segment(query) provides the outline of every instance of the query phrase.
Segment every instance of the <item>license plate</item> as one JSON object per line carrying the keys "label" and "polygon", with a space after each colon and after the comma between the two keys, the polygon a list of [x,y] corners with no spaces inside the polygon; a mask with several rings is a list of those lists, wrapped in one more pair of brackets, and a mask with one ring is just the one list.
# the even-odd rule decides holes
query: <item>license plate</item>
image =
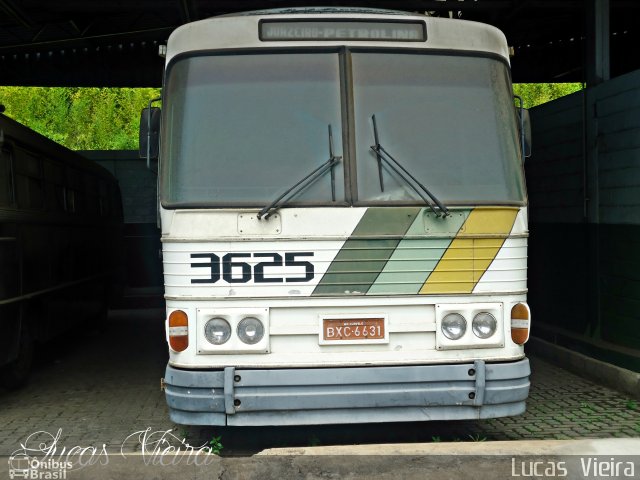
{"label": "license plate", "polygon": [[326,318],[322,319],[321,344],[341,343],[386,343],[385,317],[376,317],[370,318]]}

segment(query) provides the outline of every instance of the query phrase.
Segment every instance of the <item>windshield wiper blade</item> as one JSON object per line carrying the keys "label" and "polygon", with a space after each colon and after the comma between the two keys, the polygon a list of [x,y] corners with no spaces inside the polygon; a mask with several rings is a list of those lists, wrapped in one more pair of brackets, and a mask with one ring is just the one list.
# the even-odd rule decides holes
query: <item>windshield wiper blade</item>
{"label": "windshield wiper blade", "polygon": [[331,125],[328,126],[329,142],[329,146],[330,158],[292,186],[266,206],[257,214],[257,219],[268,219],[281,205],[281,201],[287,197],[291,198],[323,175],[329,170],[331,171],[331,184],[332,200],[335,201],[335,177],[334,166],[340,161],[342,157],[334,155],[333,146],[333,138]]}
{"label": "windshield wiper blade", "polygon": [[[382,172],[382,160],[401,178],[412,188],[429,207],[438,218],[440,216],[445,217],[450,215],[448,210],[424,185],[380,145],[375,115],[372,115],[372,119],[374,132],[374,140],[376,144],[370,147],[375,154],[378,160],[378,166],[381,190],[384,191]],[[422,193],[423,191],[431,200],[430,202]],[[436,210],[433,204],[438,206],[440,213]],[[413,182],[413,183],[406,177],[408,176]]]}
{"label": "windshield wiper blade", "polygon": [[335,201],[336,197],[335,188],[335,171],[333,167],[339,158],[334,155],[333,145],[333,141],[332,128],[330,124],[328,126],[329,148],[329,153],[330,157],[329,162],[336,158],[336,162],[332,164],[330,169],[331,183],[331,187],[332,201]]}
{"label": "windshield wiper blade", "polygon": [[379,150],[380,146],[376,121],[375,116],[376,115],[372,115],[373,126],[375,147],[374,151],[376,154],[378,166],[378,172],[379,176],[380,188],[381,192],[384,192],[383,172],[382,167],[382,157],[378,150]]}

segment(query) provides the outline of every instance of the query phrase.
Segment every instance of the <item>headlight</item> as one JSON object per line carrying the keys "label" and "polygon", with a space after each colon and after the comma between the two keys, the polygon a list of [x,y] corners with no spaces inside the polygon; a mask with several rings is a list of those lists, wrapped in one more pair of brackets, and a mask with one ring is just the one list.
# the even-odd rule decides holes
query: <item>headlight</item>
{"label": "headlight", "polygon": [[264,326],[257,318],[251,317],[247,317],[239,322],[237,329],[238,336],[243,343],[251,345],[258,343],[264,337]]}
{"label": "headlight", "polygon": [[465,334],[466,330],[466,322],[465,318],[461,315],[457,313],[449,313],[442,319],[441,326],[442,333],[450,340],[456,340],[460,338]]}
{"label": "headlight", "polygon": [[479,338],[484,339],[491,337],[495,333],[497,326],[497,322],[494,316],[489,313],[485,312],[481,312],[476,315],[473,320],[472,325],[472,330],[475,335]]}
{"label": "headlight", "polygon": [[217,317],[209,320],[205,325],[204,332],[205,330],[205,338],[211,343],[215,345],[221,345],[227,342],[231,335],[231,328],[228,322],[222,318]]}

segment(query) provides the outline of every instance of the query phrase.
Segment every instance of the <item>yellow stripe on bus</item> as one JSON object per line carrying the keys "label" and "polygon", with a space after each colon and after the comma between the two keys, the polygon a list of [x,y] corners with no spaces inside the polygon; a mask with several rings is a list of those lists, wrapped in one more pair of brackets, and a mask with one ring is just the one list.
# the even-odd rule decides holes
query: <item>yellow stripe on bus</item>
{"label": "yellow stripe on bus", "polygon": [[513,227],[518,212],[518,208],[474,208],[432,273],[422,287],[419,294],[430,294],[471,293],[480,279],[493,261]]}

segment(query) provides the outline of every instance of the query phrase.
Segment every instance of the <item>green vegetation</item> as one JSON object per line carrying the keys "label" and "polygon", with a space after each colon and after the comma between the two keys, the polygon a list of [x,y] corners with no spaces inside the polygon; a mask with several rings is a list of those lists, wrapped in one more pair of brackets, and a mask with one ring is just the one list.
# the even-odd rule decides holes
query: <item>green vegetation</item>
{"label": "green vegetation", "polygon": [[149,100],[159,96],[159,89],[107,88],[75,88],[57,87],[53,88],[35,87],[0,87],[0,104],[4,105],[6,115],[47,137],[73,150],[106,150],[137,149],[140,111],[147,105]]}
{"label": "green vegetation", "polygon": [[208,442],[210,450],[209,452],[210,454],[219,455],[224,447],[222,443],[221,442],[221,436],[213,436],[209,442]]}
{"label": "green vegetation", "polygon": [[183,440],[183,442],[187,441],[188,438],[189,440],[190,435],[189,431],[185,428],[182,428],[180,431],[180,436],[182,436]]}
{"label": "green vegetation", "polygon": [[[0,103],[6,107],[6,115],[63,145],[74,150],[105,150],[138,149],[139,112],[146,106],[149,100],[159,96],[159,89],[147,88],[130,88],[0,87]],[[530,108],[580,90],[583,85],[578,83],[566,83],[550,84],[514,84],[514,92],[523,98],[525,108]]]}
{"label": "green vegetation", "polygon": [[514,84],[514,94],[520,96],[523,100],[524,108],[531,108],[579,91],[583,89],[582,83],[539,83],[537,84]]}

